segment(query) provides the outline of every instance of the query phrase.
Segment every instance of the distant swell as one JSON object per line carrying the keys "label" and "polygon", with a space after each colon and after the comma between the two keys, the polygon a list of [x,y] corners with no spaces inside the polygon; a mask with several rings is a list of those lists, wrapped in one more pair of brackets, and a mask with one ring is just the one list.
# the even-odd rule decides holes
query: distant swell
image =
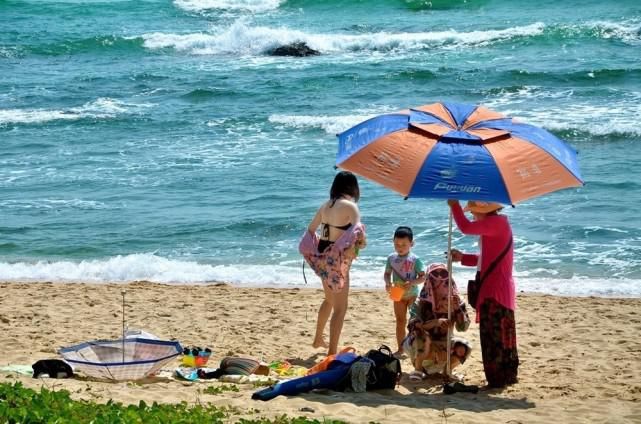
{"label": "distant swell", "polygon": [[[300,8],[308,8],[320,5],[317,0],[174,0],[174,4],[181,9],[193,12],[197,12],[214,10],[238,11],[255,13],[266,12],[277,9],[282,7],[295,9]],[[401,5],[411,10],[442,9],[446,9],[464,6],[469,7],[474,7],[483,0],[474,0],[473,2],[462,0],[385,0],[392,5]],[[339,7],[344,4],[343,0],[338,1],[324,0],[320,3],[324,6],[335,2]]]}
{"label": "distant swell", "polygon": [[66,40],[60,42],[37,45],[24,45],[16,48],[17,52],[21,54],[31,54],[49,56],[55,56],[87,53],[91,54],[112,52],[125,53],[135,53],[141,51],[143,40],[137,37],[123,37],[111,35],[99,36],[82,39]]}
{"label": "distant swell", "polygon": [[224,96],[231,96],[238,95],[237,92],[225,89],[211,88],[206,89],[202,88],[203,89],[195,89],[181,96],[182,99],[194,102],[206,101],[213,98]]}
{"label": "distant swell", "polygon": [[[381,0],[395,7],[404,7],[410,10],[420,11],[421,10],[443,10],[461,7],[475,8],[487,2],[487,0],[408,0]],[[284,6],[292,8],[303,8],[312,7],[320,3],[316,0],[288,0]],[[324,5],[335,3],[340,6],[346,3],[342,0],[325,0],[321,3]]]}
{"label": "distant swell", "polygon": [[244,11],[255,13],[268,11],[279,8],[283,1],[281,0],[174,0],[174,4],[181,9],[193,12],[212,10],[221,10]]}
{"label": "distant swell", "polygon": [[[602,84],[615,84],[624,83],[632,79],[641,79],[641,68],[589,69],[568,72],[552,70],[546,71],[533,71],[521,70],[497,71],[493,74],[496,78],[505,79],[519,84],[528,85],[559,85],[578,84],[582,86],[594,86],[595,83]],[[462,73],[468,74],[482,74],[487,73],[487,69],[476,69],[463,71],[452,68],[440,68],[436,74],[426,71],[422,71],[422,73],[406,72],[398,75],[399,78],[416,79],[432,79],[437,76],[445,76]],[[504,88],[496,88],[495,93],[504,90]]]}

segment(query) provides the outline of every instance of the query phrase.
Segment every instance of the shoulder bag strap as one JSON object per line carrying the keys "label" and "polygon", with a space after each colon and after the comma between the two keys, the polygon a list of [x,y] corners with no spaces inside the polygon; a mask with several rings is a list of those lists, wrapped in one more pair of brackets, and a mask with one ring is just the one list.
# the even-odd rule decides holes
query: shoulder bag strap
{"label": "shoulder bag strap", "polygon": [[513,236],[511,236],[509,241],[505,248],[504,249],[499,255],[490,265],[487,270],[484,274],[480,279],[479,284],[479,292],[481,286],[483,282],[486,278],[494,269],[507,253],[513,243]]}

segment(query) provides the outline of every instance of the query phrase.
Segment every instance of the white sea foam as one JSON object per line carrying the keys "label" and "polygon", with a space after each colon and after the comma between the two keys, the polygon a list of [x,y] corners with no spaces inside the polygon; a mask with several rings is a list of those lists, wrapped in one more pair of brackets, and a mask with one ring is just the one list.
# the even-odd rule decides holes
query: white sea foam
{"label": "white sea foam", "polygon": [[77,199],[42,199],[33,201],[21,200],[4,200],[0,201],[0,207],[8,209],[21,209],[25,210],[29,209],[44,210],[72,209],[91,210],[105,209],[109,207],[102,202]]}
{"label": "white sea foam", "polygon": [[174,4],[178,7],[185,10],[195,12],[210,10],[221,10],[246,11],[254,13],[258,13],[276,9],[280,7],[284,0],[174,0]]}
{"label": "white sea foam", "polygon": [[[79,262],[66,261],[52,262],[36,262],[0,263],[0,281],[16,281],[91,282],[98,283],[115,282],[148,281],[172,284],[196,284],[216,282],[227,282],[243,286],[269,286],[284,287],[305,286],[302,271],[298,261],[267,265],[250,264],[234,265],[213,265],[184,260],[169,259],[150,254],[134,254],[125,256],[118,256],[103,260],[87,260]],[[560,295],[641,297],[641,280],[621,278],[611,279],[581,277],[563,278],[556,277],[554,272],[543,268],[515,274],[518,291],[546,293]],[[356,261],[353,269],[351,285],[354,288],[383,288],[381,270],[364,261]],[[460,288],[465,289],[463,282],[472,277],[472,270],[456,267],[455,272]],[[306,274],[309,287],[320,287],[319,278],[307,267]]]}
{"label": "white sea foam", "polygon": [[497,94],[492,94],[492,98],[497,98],[496,103],[509,104],[524,102],[529,102],[536,99],[552,99],[556,100],[561,99],[570,99],[574,93],[574,91],[570,89],[567,90],[551,91],[538,86],[522,86],[515,90],[505,89],[500,90]]}
{"label": "white sea foam", "polygon": [[627,234],[629,233],[629,231],[611,227],[592,226],[584,227],[586,236],[590,233],[600,231],[605,231],[618,233]]}
{"label": "white sea foam", "polygon": [[[36,262],[0,263],[0,281],[44,281],[69,282],[126,282],[142,280],[164,283],[189,284],[189,283],[226,282],[241,284],[277,285],[282,286],[304,284],[300,268],[286,265],[259,265],[243,264],[242,266],[201,264],[193,261],[169,259],[151,254],[132,254],[130,255],[113,257],[105,260],[86,260],[79,262],[66,261],[52,262]],[[315,275],[307,273],[311,280]]]}
{"label": "white sea foam", "polygon": [[607,21],[595,21],[585,24],[586,27],[596,32],[599,37],[606,39],[612,39],[610,38],[618,39],[626,43],[636,45],[641,44],[641,23],[634,21],[613,22]]}
{"label": "white sea foam", "polygon": [[319,128],[330,134],[335,135],[359,123],[376,115],[377,114],[365,115],[346,115],[332,116],[326,115],[320,116],[298,115],[285,115],[275,114],[268,117],[269,121],[275,124],[280,124],[287,127],[300,128]]}
{"label": "white sea foam", "polygon": [[177,34],[156,32],[142,35],[145,47],[151,49],[172,48],[178,51],[199,55],[255,55],[262,54],[278,46],[296,42],[304,42],[312,48],[326,54],[382,51],[409,51],[440,47],[477,46],[519,37],[537,35],[543,33],[545,26],[542,22],[524,26],[495,30],[460,32],[454,30],[414,33],[390,33],[384,32],[365,34],[328,34],[308,33],[298,30],[284,28],[273,28],[258,26],[252,26],[244,19],[240,19],[229,27],[215,29],[210,33]]}
{"label": "white sea foam", "polygon": [[[641,111],[641,105],[635,107],[615,108],[601,114],[594,107],[590,106],[581,107],[579,106],[573,110],[559,110],[557,115],[553,117],[553,111],[540,111],[532,113],[532,123],[543,126],[552,131],[572,130],[579,131],[586,131],[595,136],[606,136],[612,134],[632,134],[637,136],[641,136],[641,128],[635,121]],[[586,113],[595,113],[592,115],[585,115],[581,113],[581,109]],[[632,111],[637,108],[637,112]],[[562,116],[563,120],[559,120]]]}
{"label": "white sea foam", "polygon": [[[484,105],[498,110],[505,114],[535,125],[538,125],[553,131],[571,130],[586,132],[598,136],[607,135],[615,133],[641,135],[641,127],[637,126],[636,119],[641,113],[641,105],[637,95],[631,95],[616,102],[607,102],[601,105],[593,103],[582,103],[577,99],[573,99],[570,107],[566,106],[562,101],[543,108],[534,108],[527,100],[532,97],[531,90],[519,93],[508,93],[488,99]],[[538,98],[543,98],[545,94],[537,93]],[[550,94],[549,99],[555,98]]]}
{"label": "white sea foam", "polygon": [[0,124],[15,123],[23,124],[42,123],[59,120],[76,120],[89,118],[100,119],[105,119],[112,118],[139,108],[151,106],[147,104],[129,104],[115,99],[107,98],[98,98],[79,107],[74,107],[66,109],[0,109]]}
{"label": "white sea foam", "polygon": [[517,290],[521,292],[542,293],[555,295],[576,296],[622,297],[641,297],[641,280],[635,279],[621,279],[599,278],[575,277],[569,279],[553,278],[543,278],[532,277],[516,279]]}
{"label": "white sea foam", "polygon": [[5,59],[12,59],[18,56],[19,56],[18,50],[16,47],[10,46],[0,46],[0,59],[4,58]]}
{"label": "white sea foam", "polygon": [[627,19],[618,22],[608,21],[588,21],[576,24],[561,24],[549,27],[550,31],[558,31],[563,38],[575,38],[588,36],[593,38],[602,39],[616,39],[632,45],[636,45],[641,43],[641,21],[638,19]]}

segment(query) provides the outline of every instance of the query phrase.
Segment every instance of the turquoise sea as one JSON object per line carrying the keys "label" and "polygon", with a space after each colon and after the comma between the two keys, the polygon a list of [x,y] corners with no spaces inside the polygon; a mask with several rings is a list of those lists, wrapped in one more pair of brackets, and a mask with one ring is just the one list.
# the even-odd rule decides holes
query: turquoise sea
{"label": "turquoise sea", "polygon": [[[578,150],[585,187],[558,192],[507,209],[516,234],[516,279],[518,290],[577,295],[641,296],[641,145],[641,5],[640,1],[403,0],[0,0],[0,281],[118,281],[145,280],[176,283],[227,281],[243,285],[302,285],[303,279],[297,243],[317,207],[329,194],[337,143],[335,134],[374,114],[443,100],[480,103],[554,132]],[[353,267],[353,284],[358,287],[381,287],[384,258],[392,251],[391,234],[397,225],[410,224],[418,235],[415,252],[427,262],[442,261],[446,243],[448,209],[443,201],[403,198],[362,179],[362,219],[369,229],[369,244]],[[268,56],[270,48],[302,40],[322,55],[302,58]],[[475,239],[455,234],[455,246],[474,250]],[[463,282],[472,272],[457,268],[458,279]],[[318,287],[318,280],[307,270],[309,284]]]}

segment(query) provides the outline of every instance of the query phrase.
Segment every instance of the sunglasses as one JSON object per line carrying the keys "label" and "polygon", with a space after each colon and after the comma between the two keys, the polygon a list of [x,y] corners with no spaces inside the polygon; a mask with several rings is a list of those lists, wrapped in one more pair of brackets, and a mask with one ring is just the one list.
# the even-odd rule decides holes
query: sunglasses
{"label": "sunglasses", "polygon": [[448,276],[448,271],[444,269],[436,269],[438,270],[431,271],[429,274],[431,277],[439,279],[446,279]]}

